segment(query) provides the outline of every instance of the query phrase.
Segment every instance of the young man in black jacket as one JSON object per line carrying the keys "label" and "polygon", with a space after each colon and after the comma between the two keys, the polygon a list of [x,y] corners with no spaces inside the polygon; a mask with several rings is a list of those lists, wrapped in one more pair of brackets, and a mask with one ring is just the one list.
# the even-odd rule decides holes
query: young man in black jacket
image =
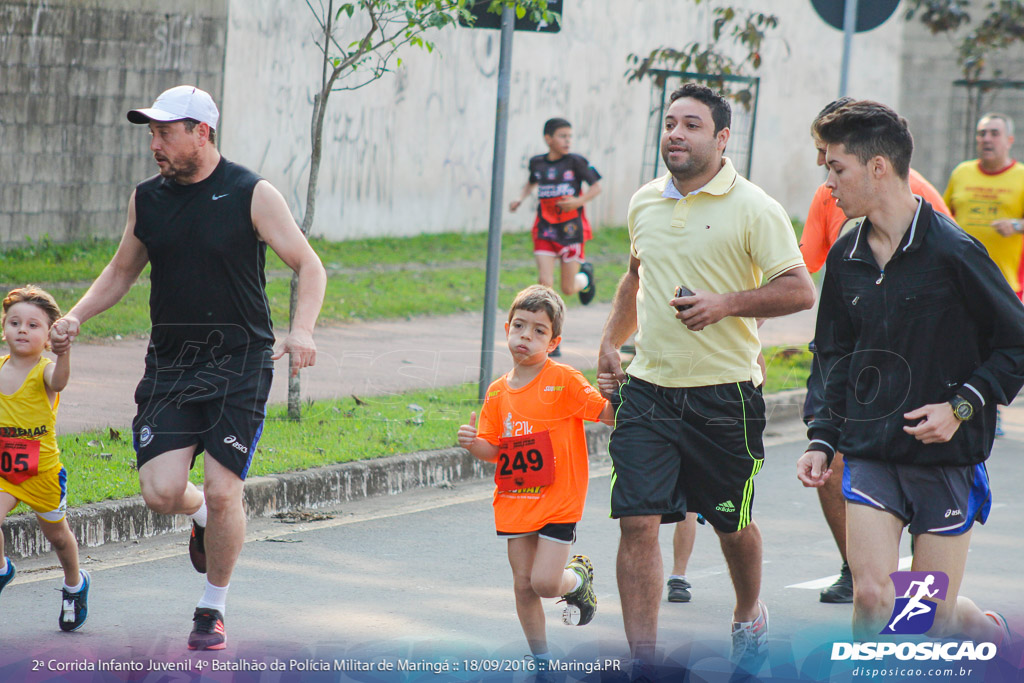
{"label": "young man in black jacket", "polygon": [[992,451],[996,404],[1008,404],[1024,384],[1024,308],[980,244],[910,190],[907,180],[913,142],[905,120],[885,105],[859,100],[826,116],[819,126],[819,135],[827,145],[828,185],[847,217],[867,216],[862,225],[839,239],[828,255],[815,335],[825,386],[825,400],[809,426],[810,445],[798,462],[798,478],[805,486],[820,487],[832,473],[828,466],[837,449],[844,454],[843,492],[847,500],[848,556],[854,580],[854,638],[875,641],[884,628],[889,633],[900,616],[887,625],[895,597],[890,573],[898,570],[899,541],[904,525],[915,538],[914,571],[944,572],[949,578],[948,594],[937,605],[929,635],[940,637],[959,635],[979,641],[1000,642],[1007,631],[1005,620],[995,612],[982,612],[971,600],[959,595],[973,523],[986,521],[992,498],[984,462]]}

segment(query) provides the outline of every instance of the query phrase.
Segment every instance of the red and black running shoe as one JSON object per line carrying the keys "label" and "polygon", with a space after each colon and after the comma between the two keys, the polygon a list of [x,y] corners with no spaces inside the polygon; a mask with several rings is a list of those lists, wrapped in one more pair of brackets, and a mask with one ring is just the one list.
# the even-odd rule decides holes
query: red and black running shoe
{"label": "red and black running shoe", "polygon": [[187,646],[189,650],[221,650],[226,648],[226,636],[223,617],[220,611],[210,608],[196,608],[193,619],[194,625],[189,637]]}

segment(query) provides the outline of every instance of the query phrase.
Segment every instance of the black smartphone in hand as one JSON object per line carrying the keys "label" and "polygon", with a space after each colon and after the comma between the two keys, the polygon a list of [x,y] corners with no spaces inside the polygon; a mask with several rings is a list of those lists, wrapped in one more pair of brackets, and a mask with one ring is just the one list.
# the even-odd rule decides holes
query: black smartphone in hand
{"label": "black smartphone in hand", "polygon": [[[675,291],[675,298],[687,297],[688,296],[693,296],[694,292],[682,285],[679,285]],[[684,311],[692,307],[692,305],[678,305],[674,307],[679,311]]]}

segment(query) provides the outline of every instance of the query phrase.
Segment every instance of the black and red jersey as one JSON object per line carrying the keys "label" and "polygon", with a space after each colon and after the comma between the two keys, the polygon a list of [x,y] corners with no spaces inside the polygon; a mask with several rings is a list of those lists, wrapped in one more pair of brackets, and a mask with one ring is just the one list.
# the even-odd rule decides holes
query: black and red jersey
{"label": "black and red jersey", "polygon": [[534,227],[535,237],[563,244],[575,244],[590,238],[590,229],[582,207],[571,211],[562,211],[556,203],[564,197],[582,195],[582,183],[593,185],[602,178],[583,156],[571,153],[551,162],[546,154],[534,156],[529,161],[529,183],[538,185],[539,202],[537,220]]}

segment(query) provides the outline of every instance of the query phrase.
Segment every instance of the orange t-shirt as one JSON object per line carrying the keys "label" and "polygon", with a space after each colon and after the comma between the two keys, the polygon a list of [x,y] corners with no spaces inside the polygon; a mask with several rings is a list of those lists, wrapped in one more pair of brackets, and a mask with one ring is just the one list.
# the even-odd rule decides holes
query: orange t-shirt
{"label": "orange t-shirt", "polygon": [[589,480],[588,454],[583,421],[597,421],[608,402],[577,370],[549,359],[537,377],[524,387],[512,389],[504,376],[491,384],[481,411],[478,436],[491,444],[498,445],[501,438],[522,436],[547,431],[550,437],[554,459],[554,479],[550,485],[511,491],[495,490],[493,504],[497,531],[505,533],[525,533],[535,531],[550,523],[575,523],[581,519]]}
{"label": "orange t-shirt", "polygon": [[[809,272],[816,272],[824,265],[828,252],[840,235],[842,227],[848,219],[844,212],[839,208],[826,185],[822,184],[817,190],[812,201],[800,240],[800,249]],[[948,216],[952,215],[941,195],[926,179],[913,169],[909,170],[909,184],[912,192],[921,196],[932,205],[935,210]]]}

